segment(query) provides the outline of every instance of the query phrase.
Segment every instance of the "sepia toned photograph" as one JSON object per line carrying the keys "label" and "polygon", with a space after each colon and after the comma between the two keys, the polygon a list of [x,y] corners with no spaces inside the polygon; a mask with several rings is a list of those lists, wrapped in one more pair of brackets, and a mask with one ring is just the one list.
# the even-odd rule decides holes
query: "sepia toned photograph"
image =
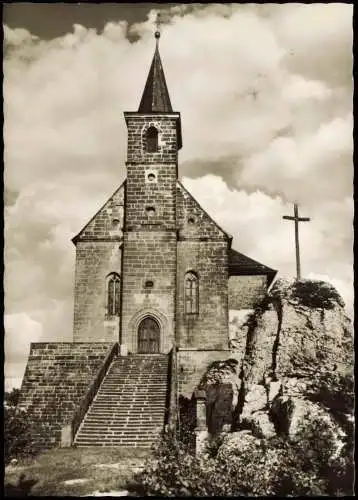
{"label": "sepia toned photograph", "polygon": [[353,4],[345,3],[69,3],[5,2],[3,6],[4,278],[4,496],[302,497],[354,495],[354,465],[353,110]]}

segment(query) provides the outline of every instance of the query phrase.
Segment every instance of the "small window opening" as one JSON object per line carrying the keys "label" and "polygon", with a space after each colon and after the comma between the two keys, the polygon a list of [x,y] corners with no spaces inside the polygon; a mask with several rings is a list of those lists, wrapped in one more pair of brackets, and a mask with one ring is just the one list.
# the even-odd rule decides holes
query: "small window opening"
{"label": "small window opening", "polygon": [[149,216],[153,216],[155,213],[155,207],[151,206],[147,206],[149,207],[146,207],[146,212],[148,215]]}
{"label": "small window opening", "polygon": [[119,219],[115,218],[112,220],[112,226],[114,227],[118,227],[119,225],[119,221],[120,223]]}
{"label": "small window opening", "polygon": [[107,313],[109,316],[120,315],[120,276],[115,273],[110,275],[107,284]]}
{"label": "small window opening", "polygon": [[154,284],[154,282],[150,280],[147,280],[145,283],[145,288],[149,289],[153,288]]}
{"label": "small window opening", "polygon": [[193,217],[189,217],[188,219],[188,223],[191,225],[195,223],[195,219]]}
{"label": "small window opening", "polygon": [[149,173],[147,178],[149,182],[154,182],[156,178],[155,174],[153,173]]}
{"label": "small window opening", "polygon": [[150,126],[146,133],[146,148],[147,152],[157,152],[158,150],[158,133],[157,129],[153,126]]}
{"label": "small window opening", "polygon": [[191,272],[187,272],[185,276],[184,284],[185,288],[185,311],[186,315],[197,315],[199,312],[199,285],[198,278],[195,273]]}

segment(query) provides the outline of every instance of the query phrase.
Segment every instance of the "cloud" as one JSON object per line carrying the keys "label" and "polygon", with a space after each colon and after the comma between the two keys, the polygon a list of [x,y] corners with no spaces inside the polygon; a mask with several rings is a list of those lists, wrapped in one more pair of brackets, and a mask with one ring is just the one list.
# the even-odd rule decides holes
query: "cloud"
{"label": "cloud", "polygon": [[[352,29],[352,6],[345,4],[231,4],[196,5],[161,8],[164,20],[160,42],[160,51],[174,109],[181,111],[184,143],[180,156],[179,171],[189,189],[203,206],[233,236],[236,249],[286,274],[294,273],[293,226],[281,219],[292,210],[292,201],[299,201],[301,213],[312,218],[312,222],[300,225],[303,271],[327,277],[349,293],[352,281]],[[129,27],[136,40],[131,44],[127,37],[129,24],[108,22],[102,33],[76,24],[72,33],[45,42],[22,28],[12,29],[5,26],[4,95],[4,135],[5,183],[8,195],[5,213],[5,309],[12,322],[7,334],[11,345],[21,335],[22,362],[24,367],[30,337],[24,337],[27,325],[39,324],[40,339],[71,339],[74,250],[71,240],[125,178],[126,130],[122,112],[138,108],[154,49],[153,24],[156,13],[149,12],[148,21]],[[15,355],[11,377],[17,378],[21,356]],[[12,352],[10,344],[7,364],[11,363]]]}

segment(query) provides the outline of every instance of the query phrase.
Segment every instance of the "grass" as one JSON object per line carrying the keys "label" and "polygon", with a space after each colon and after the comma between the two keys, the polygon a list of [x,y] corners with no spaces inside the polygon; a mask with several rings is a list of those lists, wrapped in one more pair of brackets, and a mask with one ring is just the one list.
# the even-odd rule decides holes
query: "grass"
{"label": "grass", "polygon": [[[135,468],[141,466],[148,454],[148,450],[143,450],[132,448],[102,448],[80,448],[54,449],[46,452],[32,459],[22,460],[16,467],[8,466],[5,471],[5,485],[6,491],[5,496],[84,496],[89,495],[95,491],[106,492],[117,490],[125,490],[127,480],[132,478]],[[87,482],[67,485],[63,481],[87,478]],[[22,495],[15,495],[12,486],[18,486],[22,491]],[[103,463],[108,467],[97,467]],[[24,491],[29,491],[26,495]]]}

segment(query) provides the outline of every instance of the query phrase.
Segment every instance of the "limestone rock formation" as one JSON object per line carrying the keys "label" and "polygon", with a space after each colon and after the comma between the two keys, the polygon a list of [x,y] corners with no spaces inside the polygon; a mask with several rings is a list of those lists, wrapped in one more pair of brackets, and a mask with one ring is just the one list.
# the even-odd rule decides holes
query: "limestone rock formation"
{"label": "limestone rock formation", "polygon": [[[308,396],[315,382],[328,375],[350,373],[353,365],[353,336],[352,325],[344,310],[344,302],[333,286],[325,282],[308,280],[292,281],[280,279],[276,282],[260,306],[253,313],[248,320],[245,352],[242,361],[234,365],[233,360],[218,362],[208,370],[200,385],[207,393],[209,413],[211,417],[211,427],[219,430],[223,425],[216,426],[213,421],[218,415],[232,411],[231,421],[227,414],[223,420],[232,424],[232,430],[239,430],[224,438],[223,450],[234,446],[234,440],[241,448],[248,439],[269,438],[281,433],[293,439],[306,425],[316,419],[325,421],[336,437],[338,450],[345,435],[326,407]],[[224,391],[225,385],[231,388],[231,394]]]}
{"label": "limestone rock formation", "polygon": [[277,280],[261,307],[255,311],[251,319],[251,327],[248,333],[245,357],[243,367],[243,376],[247,390],[253,384],[267,384],[269,380],[283,380],[287,378],[308,378],[318,371],[333,371],[350,363],[353,349],[352,325],[344,310],[344,303],[332,285],[323,282],[307,280],[289,282],[289,280]]}
{"label": "limestone rock formation", "polygon": [[[266,407],[271,418],[275,413],[274,408],[281,408],[275,412],[280,415],[280,423],[292,435],[298,428],[295,422],[300,419],[299,415],[318,415],[322,413],[318,408],[314,408],[306,400],[307,393],[314,379],[323,374],[338,371],[343,372],[351,366],[353,349],[352,325],[344,310],[344,302],[332,285],[323,282],[307,280],[297,281],[277,280],[261,307],[256,310],[251,318],[251,328],[248,333],[245,355],[242,368],[242,405],[241,415],[243,419],[255,420],[252,414]],[[293,408],[291,412],[284,412],[285,405]]]}

